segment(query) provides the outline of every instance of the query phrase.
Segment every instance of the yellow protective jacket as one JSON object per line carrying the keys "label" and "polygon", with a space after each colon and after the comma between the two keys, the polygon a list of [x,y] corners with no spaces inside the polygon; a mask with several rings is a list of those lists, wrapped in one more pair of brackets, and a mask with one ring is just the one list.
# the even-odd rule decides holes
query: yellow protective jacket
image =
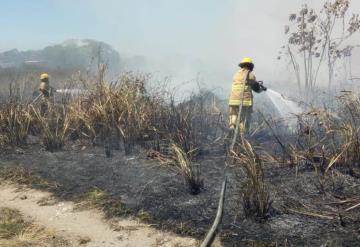
{"label": "yellow protective jacket", "polygon": [[[252,90],[251,86],[246,84],[247,75],[249,74],[248,80],[256,82],[256,78],[254,74],[247,69],[243,68],[242,68],[234,75],[233,79],[231,93],[229,101],[229,105],[232,106],[238,106],[243,102],[243,106],[252,106],[253,104],[253,97]],[[241,95],[243,91],[243,101]]]}
{"label": "yellow protective jacket", "polygon": [[41,93],[42,98],[44,99],[48,99],[53,96],[54,90],[50,85],[49,82],[47,82],[41,81],[39,86],[39,90]]}

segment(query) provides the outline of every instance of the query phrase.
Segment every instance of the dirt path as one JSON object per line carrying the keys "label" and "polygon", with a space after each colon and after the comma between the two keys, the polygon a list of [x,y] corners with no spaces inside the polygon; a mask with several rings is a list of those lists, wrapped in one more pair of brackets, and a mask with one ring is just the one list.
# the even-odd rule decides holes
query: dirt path
{"label": "dirt path", "polygon": [[74,211],[74,203],[70,202],[52,202],[51,198],[51,194],[33,189],[20,189],[13,185],[0,185],[0,207],[8,207],[18,209],[23,215],[48,228],[53,230],[60,235],[72,239],[90,239],[89,243],[85,243],[81,246],[94,247],[106,247],[111,246],[127,247],[140,246],[144,247],[149,246],[197,246],[197,241],[193,239],[179,237],[173,234],[160,232],[150,226],[139,223],[134,220],[121,219],[115,222],[117,230],[113,230],[108,223],[104,221],[101,213],[95,210],[78,211]]}

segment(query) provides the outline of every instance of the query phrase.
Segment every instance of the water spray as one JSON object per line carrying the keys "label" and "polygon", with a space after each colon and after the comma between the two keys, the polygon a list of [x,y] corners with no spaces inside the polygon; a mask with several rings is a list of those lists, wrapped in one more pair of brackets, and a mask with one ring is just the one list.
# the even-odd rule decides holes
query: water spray
{"label": "water spray", "polygon": [[266,93],[266,94],[269,98],[283,119],[287,119],[286,123],[289,129],[292,130],[296,128],[297,122],[296,118],[293,117],[304,112],[304,109],[301,108],[298,103],[293,100],[292,100],[280,93],[271,89],[268,89]]}

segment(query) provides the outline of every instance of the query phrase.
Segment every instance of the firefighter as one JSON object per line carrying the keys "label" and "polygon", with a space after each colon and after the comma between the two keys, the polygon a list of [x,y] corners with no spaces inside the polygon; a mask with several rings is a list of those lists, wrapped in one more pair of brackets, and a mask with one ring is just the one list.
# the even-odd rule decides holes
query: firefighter
{"label": "firefighter", "polygon": [[40,94],[39,96],[41,101],[40,106],[41,114],[43,115],[48,111],[49,105],[53,100],[54,89],[50,86],[49,77],[50,76],[46,73],[44,73],[40,75],[40,83],[39,88]]}
{"label": "firefighter", "polygon": [[233,130],[236,126],[239,109],[241,109],[240,122],[240,133],[244,134],[249,132],[251,120],[251,116],[253,109],[253,96],[252,91],[259,93],[267,89],[260,83],[256,81],[256,77],[252,72],[254,68],[254,64],[251,58],[245,58],[239,63],[240,70],[236,72],[233,78],[231,93],[229,101],[229,128]]}

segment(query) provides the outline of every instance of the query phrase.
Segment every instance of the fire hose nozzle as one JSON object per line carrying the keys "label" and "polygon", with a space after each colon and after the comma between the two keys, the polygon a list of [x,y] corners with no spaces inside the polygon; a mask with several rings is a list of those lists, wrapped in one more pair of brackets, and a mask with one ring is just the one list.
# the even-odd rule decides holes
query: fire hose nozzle
{"label": "fire hose nozzle", "polygon": [[261,91],[267,91],[267,86],[266,88],[263,84],[263,81],[258,81]]}

